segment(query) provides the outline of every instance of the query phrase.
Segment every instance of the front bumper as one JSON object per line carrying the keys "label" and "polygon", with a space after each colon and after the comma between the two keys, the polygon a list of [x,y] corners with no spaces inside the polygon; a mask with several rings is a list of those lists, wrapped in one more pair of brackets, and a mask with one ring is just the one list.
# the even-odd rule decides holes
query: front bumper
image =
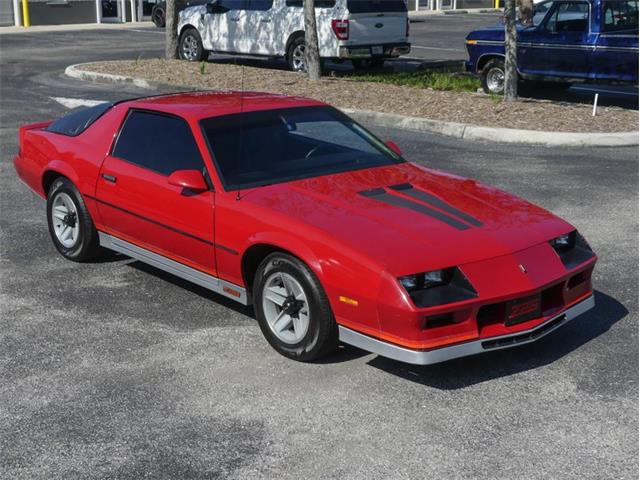
{"label": "front bumper", "polygon": [[594,307],[596,303],[592,295],[561,312],[532,329],[506,335],[486,338],[475,340],[430,350],[413,350],[376,339],[339,325],[339,335],[340,341],[385,357],[411,364],[422,365],[434,364],[457,358],[473,355],[489,351],[502,349],[533,342],[548,334]]}
{"label": "front bumper", "polygon": [[339,47],[339,58],[344,59],[355,59],[378,58],[391,58],[396,57],[410,53],[411,49],[411,45],[408,43],[392,43],[394,44],[370,45],[363,45],[343,46]]}

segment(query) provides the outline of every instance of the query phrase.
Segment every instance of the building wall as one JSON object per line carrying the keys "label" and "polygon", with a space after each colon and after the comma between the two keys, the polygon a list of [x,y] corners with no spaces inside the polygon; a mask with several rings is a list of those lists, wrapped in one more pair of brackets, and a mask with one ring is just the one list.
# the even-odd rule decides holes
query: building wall
{"label": "building wall", "polygon": [[0,26],[14,25],[13,5],[12,0],[0,0]]}
{"label": "building wall", "polygon": [[[96,4],[95,0],[29,0],[29,10],[31,25],[52,25],[67,24],[90,23],[96,23]],[[131,21],[131,6],[129,0],[125,4],[126,21]],[[118,21],[118,17],[114,18],[103,18],[103,21]],[[0,2],[7,2],[11,3],[11,0],[0,0]],[[116,0],[111,0],[111,4],[114,5]],[[117,0],[118,8],[121,0]],[[10,22],[13,24],[13,17]]]}

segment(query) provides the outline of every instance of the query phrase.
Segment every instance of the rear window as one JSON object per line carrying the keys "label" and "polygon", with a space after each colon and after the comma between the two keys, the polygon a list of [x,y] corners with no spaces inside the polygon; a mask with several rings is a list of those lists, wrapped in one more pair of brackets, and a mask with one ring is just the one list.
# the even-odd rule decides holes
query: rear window
{"label": "rear window", "polygon": [[55,121],[48,126],[46,130],[52,132],[70,136],[76,136],[82,133],[108,110],[115,104],[106,102],[108,103],[102,103],[92,107],[83,108],[73,112]]}
{"label": "rear window", "polygon": [[632,29],[637,30],[639,25],[638,18],[638,1],[607,1],[603,3],[603,30],[607,31],[628,30]]}
{"label": "rear window", "polygon": [[347,7],[350,13],[367,13],[390,12],[407,12],[407,7],[404,0],[347,0]]}

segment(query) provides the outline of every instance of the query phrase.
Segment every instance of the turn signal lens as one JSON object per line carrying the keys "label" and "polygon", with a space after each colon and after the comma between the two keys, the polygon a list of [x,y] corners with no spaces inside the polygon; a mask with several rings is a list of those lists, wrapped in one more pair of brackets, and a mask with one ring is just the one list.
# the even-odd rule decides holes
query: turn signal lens
{"label": "turn signal lens", "polygon": [[469,45],[475,45],[479,42],[476,40],[466,40],[466,44]]}

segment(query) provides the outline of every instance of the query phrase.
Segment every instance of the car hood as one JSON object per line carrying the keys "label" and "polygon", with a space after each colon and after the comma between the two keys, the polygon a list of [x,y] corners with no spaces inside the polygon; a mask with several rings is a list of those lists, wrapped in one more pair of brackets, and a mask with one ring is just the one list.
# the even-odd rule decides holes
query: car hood
{"label": "car hood", "polygon": [[329,175],[259,188],[244,197],[245,201],[281,214],[289,221],[293,220],[335,245],[349,247],[359,254],[366,254],[393,273],[402,274],[463,264],[513,253],[549,240],[572,229],[571,225],[548,212],[515,196],[468,179],[432,170],[410,163]]}

